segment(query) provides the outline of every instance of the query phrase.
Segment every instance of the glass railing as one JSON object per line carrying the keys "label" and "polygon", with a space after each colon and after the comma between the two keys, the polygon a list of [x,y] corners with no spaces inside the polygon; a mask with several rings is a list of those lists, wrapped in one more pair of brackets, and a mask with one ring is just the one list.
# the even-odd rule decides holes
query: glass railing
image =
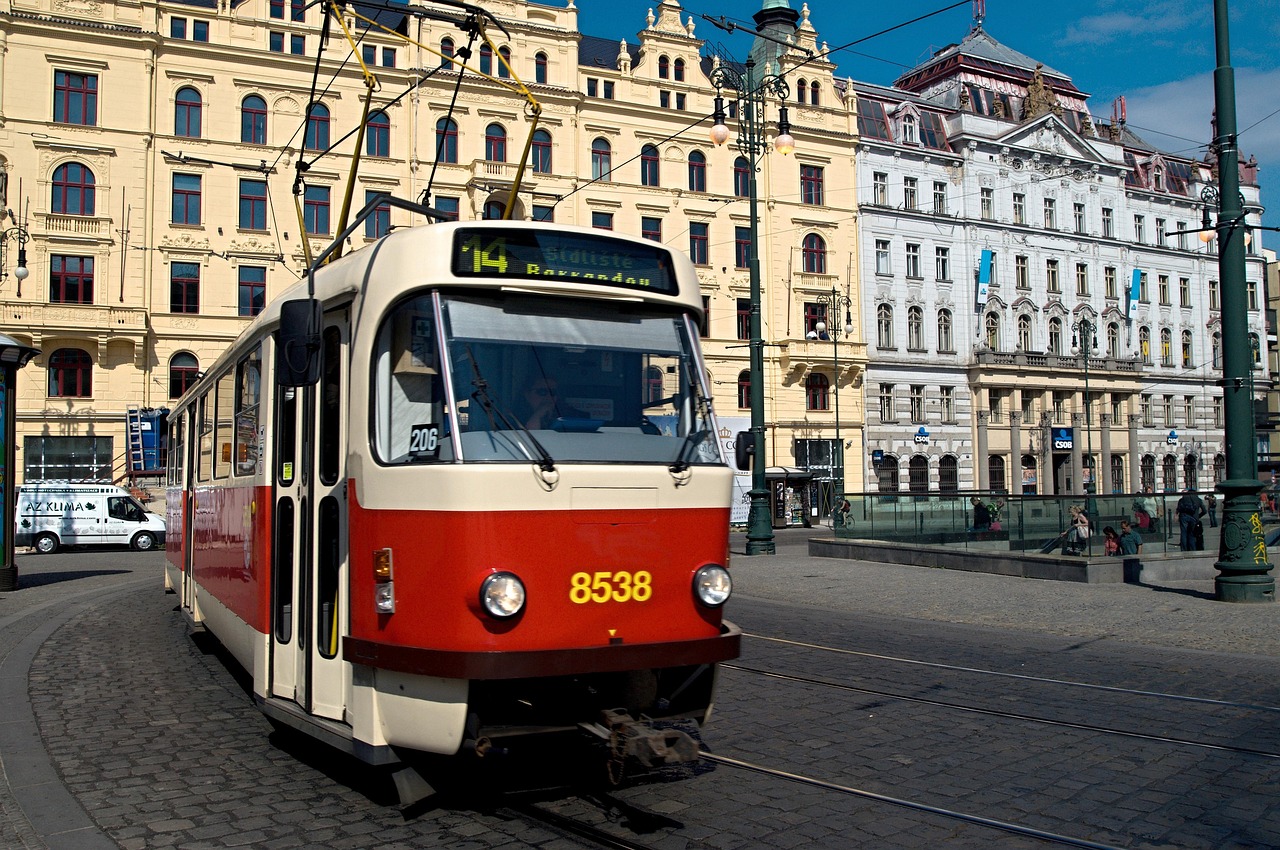
{"label": "glass railing", "polygon": [[[846,494],[848,512],[838,511],[826,520],[837,538],[864,539],[998,551],[1042,552],[1060,554],[1075,548],[1069,534],[1072,506],[1087,511],[1091,532],[1078,553],[1091,558],[1104,556],[1104,528],[1111,527],[1120,533],[1122,521],[1128,521],[1142,539],[1142,554],[1161,554],[1180,551],[1180,527],[1175,510],[1181,493],[1048,496],[960,492],[944,494]],[[1206,549],[1217,551],[1216,528],[1211,528],[1208,515],[1203,520],[1204,532],[1212,538]],[[984,507],[978,510],[975,500]]]}

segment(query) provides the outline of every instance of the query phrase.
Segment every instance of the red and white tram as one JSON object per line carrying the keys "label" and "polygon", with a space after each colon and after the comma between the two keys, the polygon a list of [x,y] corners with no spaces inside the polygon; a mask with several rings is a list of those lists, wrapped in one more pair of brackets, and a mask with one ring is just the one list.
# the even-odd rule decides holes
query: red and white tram
{"label": "red and white tram", "polygon": [[312,298],[303,283],[264,310],[170,413],[166,586],[181,594],[183,611],[214,634],[252,676],[255,698],[266,714],[375,764],[397,764],[407,752],[450,753],[518,742],[523,736],[641,720],[705,720],[711,709],[717,662],[737,657],[741,633],[721,616],[729,591],[727,530],[732,473],[721,454],[697,337],[702,301],[689,259],[654,242],[578,228],[494,221],[437,224],[401,230],[314,273]]}

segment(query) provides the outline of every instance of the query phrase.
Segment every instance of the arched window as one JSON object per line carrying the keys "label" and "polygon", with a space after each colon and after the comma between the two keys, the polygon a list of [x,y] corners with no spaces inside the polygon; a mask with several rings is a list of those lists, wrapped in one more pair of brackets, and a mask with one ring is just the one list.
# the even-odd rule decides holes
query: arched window
{"label": "arched window", "polygon": [[882,303],[877,308],[877,344],[880,349],[894,349],[893,318],[893,309],[891,305]]}
{"label": "arched window", "polygon": [[1178,488],[1177,477],[1178,479],[1178,463],[1176,455],[1168,454],[1163,458],[1162,465],[1162,489],[1166,492],[1176,492]]}
{"label": "arched window", "polygon": [[493,162],[506,162],[506,147],[507,139],[504,127],[496,122],[486,126],[485,137],[485,160]]}
{"label": "arched window", "polygon": [[1048,343],[1049,353],[1055,355],[1062,355],[1063,351],[1063,326],[1060,318],[1055,317],[1048,320]]}
{"label": "arched window", "polygon": [[92,358],[83,350],[76,348],[61,348],[53,352],[48,361],[48,396],[53,397],[67,397],[86,398],[92,396]]}
{"label": "arched window", "polygon": [[[1025,494],[1036,494],[1038,477],[1037,470],[1037,461],[1034,455],[1028,454],[1021,456],[1021,492]],[[1119,454],[1112,457],[1119,458]]]}
{"label": "arched window", "polygon": [[813,411],[824,411],[829,409],[829,380],[824,374],[813,372],[806,378],[806,409]]}
{"label": "arched window", "polygon": [[825,241],[820,235],[811,233],[805,236],[802,245],[802,265],[804,272],[815,274],[827,274],[826,256],[827,251]]}
{"label": "arched window", "polygon": [[174,355],[169,362],[169,398],[179,398],[196,380],[199,373],[199,363],[195,356],[186,352],[181,352]]}
{"label": "arched window", "polygon": [[664,396],[664,381],[663,370],[657,366],[648,366],[645,371],[644,399],[646,403],[652,403],[660,401]]}
{"label": "arched window", "polygon": [[985,342],[988,348],[993,351],[1000,351],[1000,317],[998,313],[990,312],[986,315],[984,323],[985,337]]}
{"label": "arched window", "polygon": [[737,385],[738,389],[738,405],[739,409],[748,409],[750,406],[750,391],[751,387],[749,370],[744,370],[739,373]]}
{"label": "arched window", "polygon": [[958,459],[953,455],[945,455],[939,460],[938,488],[941,493],[953,493],[958,491]]}
{"label": "arched window", "polygon": [[929,465],[927,455],[917,454],[912,456],[909,462],[909,491],[918,494],[926,494],[929,489]]}
{"label": "arched window", "polygon": [[1219,453],[1214,455],[1213,466],[1214,482],[1218,483],[1225,480],[1226,471],[1224,454]]}
{"label": "arched window", "polygon": [[535,82],[539,84],[546,84],[548,80],[548,71],[549,61],[547,55],[542,52],[538,52],[535,56]]}
{"label": "arched window", "polygon": [[706,157],[702,152],[695,150],[688,155],[688,187],[690,191],[706,192]]}
{"label": "arched window", "polygon": [[497,78],[510,78],[509,66],[511,62],[511,52],[509,47],[504,46],[499,48],[498,52],[501,60],[497,63],[496,74]]}
{"label": "arched window", "polygon": [[878,492],[883,493],[895,493],[899,491],[899,469],[897,456],[885,455],[882,460],[877,471]]}
{"label": "arched window", "polygon": [[201,124],[202,102],[201,96],[196,89],[189,87],[184,87],[177,92],[175,98],[175,135],[184,137],[197,138],[201,137]]}
{"label": "arched window", "polygon": [[1144,492],[1147,488],[1155,489],[1155,456],[1148,454],[1144,454],[1140,460],[1140,466],[1141,488]]}
{"label": "arched window", "polygon": [[1222,342],[1222,337],[1220,332],[1214,332],[1211,339],[1212,353],[1212,368],[1221,368]]}
{"label": "arched window", "polygon": [[1119,327],[1117,323],[1113,322],[1107,325],[1107,355],[1112,358],[1121,358],[1120,337]]}
{"label": "arched window", "polygon": [[313,103],[309,106],[304,144],[305,150],[320,151],[325,151],[329,148],[330,140],[330,113],[327,107],[320,103]]}
{"label": "arched window", "polygon": [[441,40],[440,47],[441,59],[439,67],[446,69],[451,68],[453,64],[452,59],[455,54],[455,42],[450,38],[446,37]]}
{"label": "arched window", "polygon": [[680,58],[674,59],[673,68],[674,81],[684,81],[685,77],[685,61]]}
{"label": "arched window", "polygon": [[1252,363],[1256,366],[1261,363],[1261,352],[1260,339],[1258,333],[1249,332],[1249,341],[1252,354]]}
{"label": "arched window", "polygon": [[1161,366],[1173,366],[1172,335],[1171,330],[1167,328],[1162,328],[1160,332],[1161,352]]}
{"label": "arched window", "polygon": [[820,86],[818,81],[815,80],[810,83],[810,104],[816,106],[820,105]]}
{"label": "arched window", "polygon": [[241,107],[241,142],[252,144],[266,144],[267,112],[267,106],[265,101],[261,96],[251,95],[244,98]]}
{"label": "arched window", "polygon": [[501,201],[493,200],[489,200],[484,203],[482,211],[482,218],[485,220],[498,220],[502,219],[505,212],[505,206]]}
{"label": "arched window", "polygon": [[1124,479],[1125,457],[1114,453],[1111,458],[1111,492],[1116,493],[1121,493],[1126,492],[1124,484]]}
{"label": "arched window", "polygon": [[479,68],[481,72],[488,75],[492,75],[493,71],[493,51],[487,44],[483,44],[480,49],[479,60]]}
{"label": "arched window", "polygon": [[456,122],[448,118],[440,118],[436,124],[436,160],[443,163],[458,163],[458,127]]}
{"label": "arched window", "polygon": [[1188,330],[1184,330],[1181,335],[1181,359],[1183,368],[1191,368],[1193,365],[1193,356],[1192,333]]}
{"label": "arched window", "polygon": [[85,166],[78,163],[67,163],[54,170],[52,182],[51,212],[63,214],[91,216],[95,215],[95,181],[93,173]]}
{"label": "arched window", "polygon": [[1150,330],[1147,326],[1139,328],[1139,340],[1140,352],[1142,360],[1145,365],[1151,365],[1151,345]]}
{"label": "arched window", "polygon": [[658,75],[660,79],[668,79],[670,75],[670,59],[665,55],[659,56],[658,65]]}
{"label": "arched window", "polygon": [[907,309],[908,344],[908,350],[920,351],[924,349],[923,330],[923,308],[913,305]]}
{"label": "arched window", "polygon": [[998,455],[990,455],[988,459],[989,487],[991,491],[1000,492],[1007,492],[1006,470],[1005,457]]}
{"label": "arched window", "polygon": [[749,197],[750,170],[750,165],[748,160],[744,156],[740,156],[735,159],[733,168],[734,180],[734,193],[736,197]]}
{"label": "arched window", "polygon": [[644,186],[656,187],[660,185],[660,161],[658,148],[651,144],[647,144],[642,147],[641,154],[641,181]]}
{"label": "arched window", "polygon": [[389,118],[385,112],[379,111],[369,116],[366,129],[366,155],[378,157],[389,157],[391,123]]}
{"label": "arched window", "polygon": [[796,92],[796,99],[799,104],[806,104],[808,89],[807,81],[802,78],[797,81]]}
{"label": "arched window", "polygon": [[607,182],[611,180],[611,147],[608,141],[602,138],[597,138],[592,142],[591,151],[591,176],[593,180]]}
{"label": "arched window", "polygon": [[1198,456],[1192,453],[1188,453],[1184,458],[1183,465],[1183,473],[1184,489],[1195,490],[1199,490],[1198,481],[1198,469],[1199,461]]}
{"label": "arched window", "polygon": [[1032,350],[1032,326],[1030,316],[1023,314],[1018,316],[1017,325],[1018,340],[1017,345],[1019,349],[1024,352]]}
{"label": "arched window", "polygon": [[940,309],[937,314],[938,336],[938,351],[943,352],[954,352],[952,312],[946,309]]}
{"label": "arched window", "polygon": [[908,113],[903,116],[901,124],[901,142],[907,144],[914,144],[918,141],[916,116]]}
{"label": "arched window", "polygon": [[531,165],[535,173],[549,174],[552,170],[552,141],[550,133],[545,130],[539,129],[534,133],[531,145]]}

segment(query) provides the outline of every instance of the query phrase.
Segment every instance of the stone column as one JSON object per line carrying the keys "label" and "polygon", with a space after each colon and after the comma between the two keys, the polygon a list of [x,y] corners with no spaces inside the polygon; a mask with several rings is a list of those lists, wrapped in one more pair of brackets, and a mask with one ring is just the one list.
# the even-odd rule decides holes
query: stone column
{"label": "stone column", "polygon": [[978,490],[986,491],[990,489],[988,453],[988,441],[989,411],[982,410],[977,412],[977,432],[974,456],[974,461]]}
{"label": "stone column", "polygon": [[1111,460],[1112,455],[1111,448],[1110,426],[1112,418],[1110,414],[1100,414],[1101,468],[1101,480],[1103,489],[1097,492],[1108,494],[1116,491],[1115,483],[1112,479]]}
{"label": "stone column", "polygon": [[1054,495],[1056,491],[1056,483],[1052,474],[1052,423],[1051,414],[1047,412],[1041,412],[1041,452],[1039,476],[1040,485],[1038,489],[1041,495]]}
{"label": "stone column", "polygon": [[1022,493],[1021,478],[1021,466],[1020,431],[1021,415],[1020,411],[1010,411],[1010,427],[1009,492],[1015,494]]}
{"label": "stone column", "polygon": [[1071,459],[1074,481],[1079,494],[1086,494],[1084,475],[1082,444],[1084,416],[1079,413],[1072,413],[1071,418],[1073,433]]}
{"label": "stone column", "polygon": [[1129,433],[1128,437],[1129,443],[1130,475],[1131,492],[1141,492],[1141,458],[1138,443],[1138,428],[1140,416],[1134,414],[1129,414]]}

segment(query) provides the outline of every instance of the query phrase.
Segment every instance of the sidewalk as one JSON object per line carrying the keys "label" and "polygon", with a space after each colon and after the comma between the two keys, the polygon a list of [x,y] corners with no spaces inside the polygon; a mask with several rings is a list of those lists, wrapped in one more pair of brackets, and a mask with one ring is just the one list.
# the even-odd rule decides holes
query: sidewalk
{"label": "sidewalk", "polygon": [[[987,574],[872,562],[809,557],[808,539],[832,537],[829,529],[775,529],[776,555],[745,555],[746,537],[741,531],[730,534],[731,564],[735,599],[759,599],[835,610],[1077,637],[1086,640],[1107,639],[1156,646],[1280,657],[1280,606],[1274,603],[1242,604],[1215,601],[1213,580],[1166,581],[1144,584],[1090,584],[1017,578]],[[728,602],[731,620],[734,599]]]}

